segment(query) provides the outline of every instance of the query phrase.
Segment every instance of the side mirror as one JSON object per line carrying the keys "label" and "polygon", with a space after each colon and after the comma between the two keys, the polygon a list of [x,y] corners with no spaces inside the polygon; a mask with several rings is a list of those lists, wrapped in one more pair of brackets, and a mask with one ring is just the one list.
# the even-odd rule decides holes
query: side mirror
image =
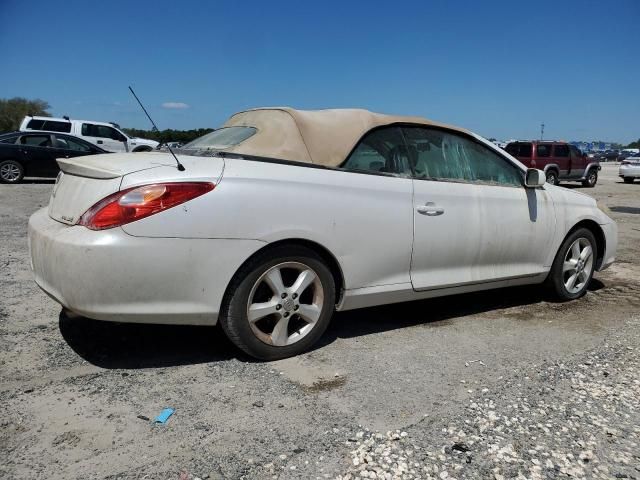
{"label": "side mirror", "polygon": [[530,168],[526,170],[525,183],[525,187],[530,188],[536,188],[544,186],[546,182],[546,175],[542,170]]}

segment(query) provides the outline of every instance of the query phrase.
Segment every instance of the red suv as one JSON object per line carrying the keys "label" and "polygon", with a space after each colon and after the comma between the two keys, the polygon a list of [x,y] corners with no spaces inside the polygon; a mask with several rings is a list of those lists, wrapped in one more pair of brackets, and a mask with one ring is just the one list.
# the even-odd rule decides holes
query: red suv
{"label": "red suv", "polygon": [[599,162],[589,158],[576,147],[565,142],[547,141],[518,141],[509,143],[505,148],[506,151],[528,167],[542,170],[546,173],[547,182],[557,186],[561,180],[580,181],[586,187],[595,187],[598,177],[598,172],[601,168]]}

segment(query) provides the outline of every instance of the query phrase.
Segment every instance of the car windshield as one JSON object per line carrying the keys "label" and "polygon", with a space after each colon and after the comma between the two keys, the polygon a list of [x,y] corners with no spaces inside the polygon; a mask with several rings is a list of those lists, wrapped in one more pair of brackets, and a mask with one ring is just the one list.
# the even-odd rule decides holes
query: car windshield
{"label": "car windshield", "polygon": [[215,150],[222,150],[237,145],[250,137],[256,133],[257,129],[253,127],[237,126],[239,127],[224,127],[207,134],[192,141],[181,147],[181,150],[192,150],[204,152]]}

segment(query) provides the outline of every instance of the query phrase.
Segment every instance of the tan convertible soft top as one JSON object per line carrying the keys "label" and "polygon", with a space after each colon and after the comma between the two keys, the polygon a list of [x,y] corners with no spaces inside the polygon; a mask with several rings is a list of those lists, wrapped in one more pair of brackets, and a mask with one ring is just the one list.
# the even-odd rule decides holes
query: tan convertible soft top
{"label": "tan convertible soft top", "polygon": [[334,167],[341,164],[366,132],[376,127],[399,123],[438,126],[465,132],[465,130],[431,121],[421,117],[399,116],[380,114],[360,109],[331,109],[310,111],[298,110],[286,107],[254,109],[236,113],[224,124],[225,127],[238,126],[249,126],[257,128],[257,133],[239,144],[224,150],[230,152],[304,162]]}

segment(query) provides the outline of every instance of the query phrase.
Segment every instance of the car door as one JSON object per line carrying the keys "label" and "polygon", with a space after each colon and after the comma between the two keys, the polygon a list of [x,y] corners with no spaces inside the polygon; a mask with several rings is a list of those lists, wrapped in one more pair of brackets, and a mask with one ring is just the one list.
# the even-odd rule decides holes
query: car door
{"label": "car door", "polygon": [[52,141],[51,134],[44,133],[22,134],[18,141],[25,167],[25,173],[30,176],[43,176],[47,177],[54,176],[57,172],[56,153]]}
{"label": "car door", "polygon": [[574,170],[574,166],[571,160],[569,146],[566,144],[557,144],[553,144],[553,151],[552,156],[551,163],[556,163],[558,166],[560,171],[560,175],[564,177],[571,178],[575,177],[576,173]]}
{"label": "car door", "polygon": [[350,218],[349,224],[340,235],[347,235],[351,239],[338,247],[345,270],[349,271],[348,288],[357,288],[390,285],[410,287],[409,271],[413,239],[412,188],[411,168],[400,128],[394,126],[375,129],[365,134],[340,168],[350,174],[341,174],[336,187],[340,186],[347,215],[338,215],[337,219]]}
{"label": "car door", "polygon": [[127,151],[126,142],[122,141],[121,134],[115,129],[111,127],[89,123],[83,123],[81,129],[82,137],[91,142],[110,152],[123,152]]}
{"label": "car door", "polygon": [[580,178],[584,176],[585,170],[587,163],[587,157],[575,146],[571,145],[570,148],[571,170],[573,177]]}
{"label": "car door", "polygon": [[480,283],[533,275],[543,272],[555,226],[555,215],[551,198],[545,190],[524,189],[521,170],[504,157],[472,137],[437,128],[402,127],[415,170],[414,191],[414,240],[410,275],[414,289],[419,290]]}

